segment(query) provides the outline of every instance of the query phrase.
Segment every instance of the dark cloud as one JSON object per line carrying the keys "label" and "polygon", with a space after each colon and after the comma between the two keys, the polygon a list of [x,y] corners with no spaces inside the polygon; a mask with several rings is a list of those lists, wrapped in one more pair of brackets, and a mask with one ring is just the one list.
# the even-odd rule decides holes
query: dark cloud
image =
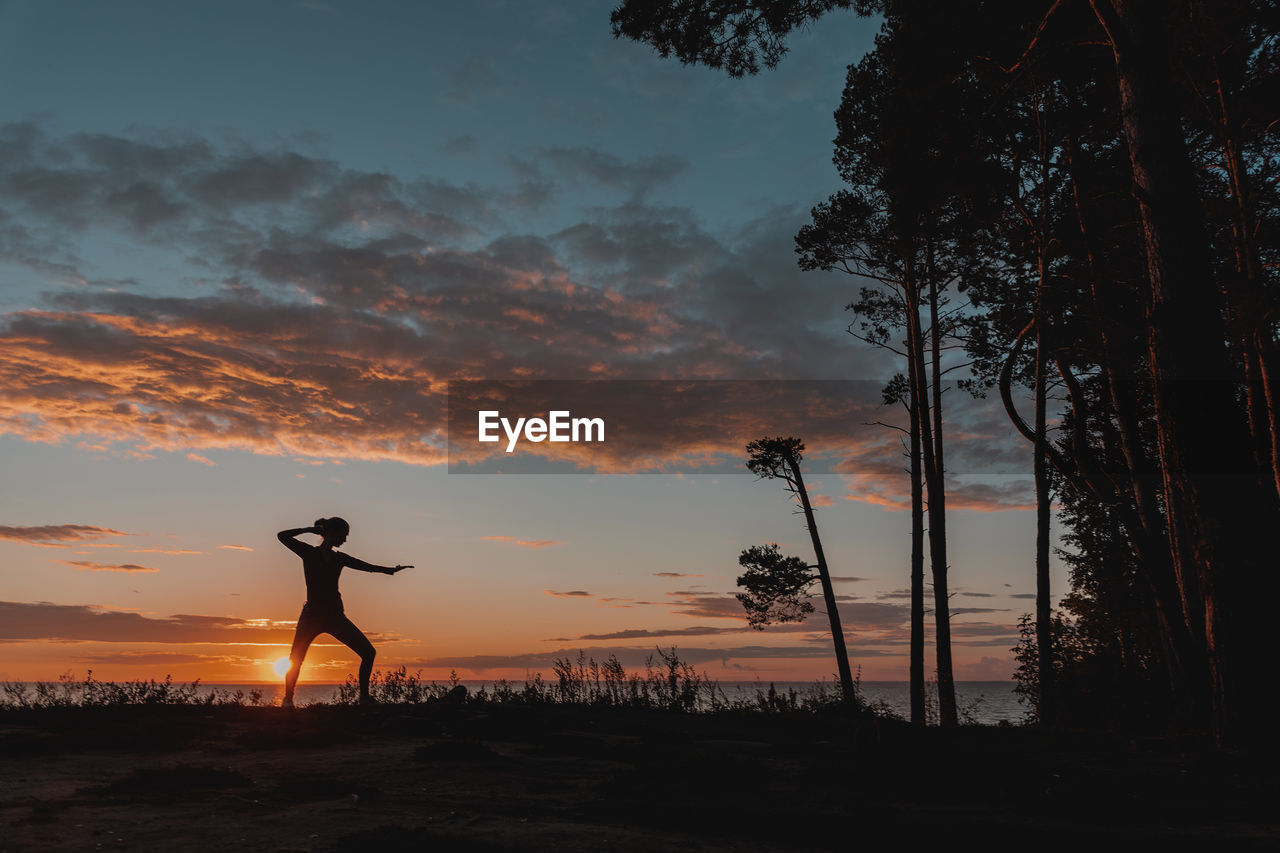
{"label": "dark cloud", "polygon": [[591,597],[591,593],[583,590],[557,591],[553,590],[544,590],[544,594],[555,597]]}
{"label": "dark cloud", "polygon": [[[948,444],[965,448],[973,454],[968,462],[948,463],[947,500],[948,509],[978,511],[1025,510],[1035,508],[1034,485],[1028,478],[998,472],[1021,470],[1002,455],[1001,447],[1014,447],[1023,440],[1006,432],[994,433],[968,429],[970,421],[984,422],[997,414],[998,401],[969,399],[955,395],[948,411],[951,432],[947,436]],[[882,428],[878,434],[868,434],[839,470],[849,476],[849,490],[844,497],[903,511],[911,509],[900,435],[896,431]],[[899,406],[880,410],[877,419],[898,426],[905,426],[905,416]]]}
{"label": "dark cloud", "polygon": [[746,621],[742,605],[733,595],[713,594],[687,590],[666,593],[675,600],[668,603],[673,614],[705,618],[726,618]]}
{"label": "dark cloud", "polygon": [[106,609],[90,605],[61,605],[49,603],[0,602],[0,641],[31,640],[174,643],[290,643],[293,632],[292,626],[275,627],[258,622],[232,617],[182,614],[161,618],[146,617],[136,612]]}
{"label": "dark cloud", "polygon": [[983,622],[958,622],[952,624],[951,629],[953,640],[959,645],[999,645],[1009,648],[1018,642],[1018,634],[1015,626]]}
{"label": "dark cloud", "polygon": [[[990,399],[987,404],[968,407],[963,425],[956,433],[961,440],[954,454],[948,453],[948,470],[966,477],[978,473],[990,477],[1024,477],[1032,462],[1032,445],[1021,436],[1012,425],[1002,404]],[[1060,418],[1065,402],[1051,399],[1049,415],[1051,433],[1055,428],[1054,421]],[[1015,389],[1015,402],[1024,413],[1033,411],[1033,400],[1029,395],[1020,400],[1016,399],[1019,391]]]}
{"label": "dark cloud", "polygon": [[269,221],[324,230],[379,225],[456,235],[474,233],[455,219],[415,205],[412,190],[387,174],[345,171],[335,162],[284,149],[264,150],[244,146],[218,147],[202,139],[160,134],[148,139],[96,134],[51,137],[35,124],[11,124],[0,128],[0,169],[5,204],[26,215],[27,221],[78,230],[108,222],[144,239],[169,241],[180,238],[219,259],[240,257],[262,239],[253,219],[270,210]]}
{"label": "dark cloud", "polygon": [[[672,614],[702,618],[731,619],[739,621],[739,626],[720,628],[719,634],[750,630],[741,603],[732,594],[705,593],[689,590],[666,593],[671,600],[666,603]],[[899,628],[906,623],[910,615],[909,605],[843,600],[837,604],[842,623],[847,634],[862,636],[881,631]],[[767,626],[765,632],[823,631],[826,626],[825,617],[817,613],[802,623],[789,623]],[[821,598],[814,598],[813,603],[821,610]],[[604,637],[584,637],[580,639],[604,639]]]}
{"label": "dark cloud", "polygon": [[657,155],[635,162],[627,162],[612,154],[588,147],[556,147],[541,150],[539,158],[562,176],[571,180],[583,179],[606,188],[625,191],[634,199],[640,199],[650,190],[673,179],[688,168],[688,162],[682,157],[671,155]]}
{"label": "dark cloud", "polygon": [[46,544],[76,543],[101,539],[110,536],[124,536],[131,535],[118,530],[96,526],[75,524],[58,524],[60,525],[20,526],[8,526],[0,525],[0,540],[15,541],[30,544]]}
{"label": "dark cloud", "polygon": [[64,560],[60,562],[82,570],[132,573],[154,573],[160,571],[156,568],[129,563],[121,564],[107,564],[89,561],[70,561]]}
{"label": "dark cloud", "polygon": [[182,182],[182,187],[191,198],[219,211],[230,211],[242,206],[263,205],[286,205],[335,179],[338,167],[332,162],[313,159],[294,152],[282,151],[267,153],[256,152],[222,158],[211,164],[209,168]]}
{"label": "dark cloud", "polygon": [[852,602],[838,605],[839,613],[847,630],[865,631],[869,629],[879,629],[904,625],[910,618],[910,606],[875,602]]}
{"label": "dark cloud", "polygon": [[[703,230],[688,211],[652,208],[637,203],[598,213],[594,220],[578,224],[551,235],[550,240],[592,275],[634,298],[642,297],[662,303],[691,299],[693,308],[702,308],[710,302],[722,303],[725,310],[734,310],[728,302],[713,298],[725,276],[733,277],[748,299],[761,283],[759,278],[750,274],[730,248]],[[736,321],[742,318],[735,312],[721,320]],[[691,285],[696,283],[698,292],[693,292]]]}
{"label": "dark cloud", "polygon": [[[727,234],[710,234],[688,210],[650,206],[644,196],[687,168],[682,159],[662,155],[632,162],[593,148],[547,148],[516,168],[515,186],[460,185],[430,176],[410,181],[287,149],[216,143],[185,134],[57,136],[32,123],[0,125],[0,256],[77,278],[49,295],[45,308],[0,316],[0,432],[51,443],[73,437],[139,451],[238,448],[262,453],[439,463],[445,461],[445,389],[457,377],[734,379],[890,375],[892,366],[881,353],[851,348],[838,316],[848,285],[836,275],[799,272],[794,265],[792,236],[809,214],[798,207],[777,208]],[[680,422],[630,401],[630,414],[649,451],[636,457],[564,452],[567,464],[593,470],[666,470],[671,461],[741,454],[742,436],[794,428],[817,448],[841,457],[856,486],[847,496],[902,509],[907,485],[896,440],[872,429],[850,434],[849,424],[882,418],[875,379],[865,394],[785,423],[796,407],[761,399],[704,400],[682,412]],[[160,297],[140,286],[88,287],[74,243],[92,228],[124,231],[133,240],[180,251],[217,283],[191,295]],[[547,174],[624,192],[628,198],[552,235],[522,233],[506,224],[512,215],[544,204],[555,192]],[[959,486],[950,501],[956,509],[1023,507],[1026,489],[1010,484]],[[455,95],[486,84],[485,61],[457,70]],[[974,441],[1003,439],[985,415],[974,420]],[[968,421],[952,408],[959,436]]]}
{"label": "dark cloud", "polygon": [[1034,483],[1028,478],[1008,478],[1003,482],[994,483],[980,482],[949,482],[947,492],[947,505],[949,509],[982,511],[1003,510],[1029,510],[1035,507]]}

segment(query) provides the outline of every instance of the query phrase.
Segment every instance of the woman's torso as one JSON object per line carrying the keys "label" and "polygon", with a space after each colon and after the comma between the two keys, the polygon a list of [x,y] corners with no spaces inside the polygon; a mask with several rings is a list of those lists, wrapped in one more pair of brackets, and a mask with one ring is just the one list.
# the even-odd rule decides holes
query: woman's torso
{"label": "woman's torso", "polygon": [[323,609],[342,610],[342,603],[338,588],[338,581],[343,565],[342,553],[334,550],[314,547],[309,553],[303,556],[304,570],[307,592],[306,607],[314,609]]}

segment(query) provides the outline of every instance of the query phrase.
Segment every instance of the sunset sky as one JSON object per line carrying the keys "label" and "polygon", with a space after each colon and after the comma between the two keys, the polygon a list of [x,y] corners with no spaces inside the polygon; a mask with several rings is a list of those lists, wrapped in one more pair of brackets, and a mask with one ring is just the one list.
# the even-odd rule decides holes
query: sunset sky
{"label": "sunset sky", "polygon": [[[909,515],[899,436],[868,421],[901,421],[879,405],[879,389],[897,363],[845,333],[858,284],[843,275],[799,272],[791,240],[813,206],[839,187],[830,148],[845,69],[870,46],[877,24],[838,12],[793,38],[780,68],[743,81],[669,60],[609,34],[610,2],[403,4],[329,2],[0,4],[0,332],[0,680],[52,679],[62,674],[232,682],[271,680],[305,596],[300,560],[276,542],[275,532],[339,514],[352,524],[346,551],[372,563],[416,565],[395,577],[344,572],[345,610],[379,647],[378,667],[405,665],[433,677],[520,678],[580,649],[635,665],[661,644],[721,681],[829,678],[835,667],[825,619],[752,632],[734,595],[740,550],[767,541],[812,560],[805,528],[779,483],[756,481],[741,465],[745,439],[788,431],[803,437],[816,463],[810,483],[854,661],[867,681],[907,679]],[[1018,616],[1034,605],[1030,456],[997,406],[949,392],[951,581],[958,680],[1008,677]],[[468,474],[448,466],[448,382],[507,380],[843,380],[818,416],[797,417],[753,382],[687,413],[657,409],[644,383],[609,382],[607,406],[646,439],[646,458],[609,446],[565,451],[557,474]],[[354,654],[325,637],[309,654],[302,681],[341,680],[357,666]]]}

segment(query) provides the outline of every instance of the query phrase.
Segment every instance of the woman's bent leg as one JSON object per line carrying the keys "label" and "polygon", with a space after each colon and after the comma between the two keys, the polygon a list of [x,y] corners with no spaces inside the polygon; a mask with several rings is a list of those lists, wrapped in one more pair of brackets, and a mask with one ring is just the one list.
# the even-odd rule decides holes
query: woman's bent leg
{"label": "woman's bent leg", "polygon": [[361,662],[359,672],[360,693],[361,703],[369,702],[369,685],[374,663],[376,652],[372,644],[359,628],[344,615],[332,628],[329,633],[350,648],[360,656]]}

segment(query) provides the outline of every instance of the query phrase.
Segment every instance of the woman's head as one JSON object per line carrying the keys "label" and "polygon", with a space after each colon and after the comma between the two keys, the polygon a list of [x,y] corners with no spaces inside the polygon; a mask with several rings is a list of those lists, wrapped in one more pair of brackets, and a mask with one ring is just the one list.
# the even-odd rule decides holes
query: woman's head
{"label": "woman's head", "polygon": [[347,539],[350,529],[349,522],[339,517],[317,519],[315,526],[319,528],[325,540],[334,546],[339,546]]}

